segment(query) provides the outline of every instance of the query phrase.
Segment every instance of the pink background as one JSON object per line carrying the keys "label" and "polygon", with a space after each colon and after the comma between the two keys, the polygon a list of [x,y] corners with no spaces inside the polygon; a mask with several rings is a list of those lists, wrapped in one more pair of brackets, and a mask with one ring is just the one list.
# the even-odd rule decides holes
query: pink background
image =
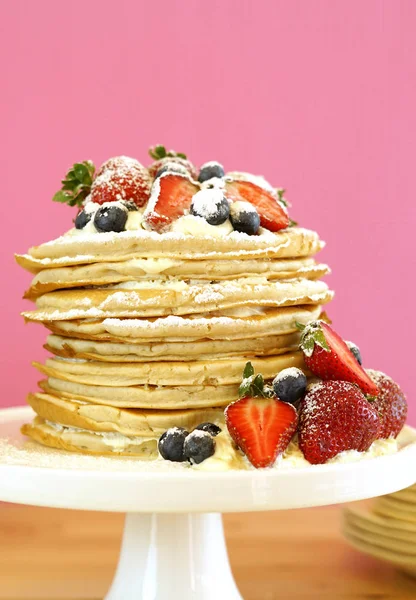
{"label": "pink background", "polygon": [[[186,153],[198,164],[209,159],[221,160],[227,168],[262,173],[276,185],[284,186],[293,205],[292,216],[305,226],[318,230],[328,244],[322,256],[334,269],[329,281],[338,294],[329,311],[341,335],[360,344],[366,365],[384,370],[399,381],[412,400],[413,389],[414,281],[416,114],[416,2],[409,0],[322,0],[260,1],[226,0],[205,2],[69,1],[2,2],[0,25],[2,163],[1,192],[3,207],[0,239],[3,289],[1,296],[2,334],[1,405],[21,404],[38,377],[29,362],[42,357],[45,332],[37,325],[25,326],[18,313],[26,305],[20,298],[31,277],[15,265],[11,254],[56,236],[71,226],[72,209],[50,202],[62,175],[74,161],[90,158],[98,163],[111,156],[125,153],[146,162],[146,147],[159,141]],[[413,402],[410,419],[416,422],[416,406]]]}

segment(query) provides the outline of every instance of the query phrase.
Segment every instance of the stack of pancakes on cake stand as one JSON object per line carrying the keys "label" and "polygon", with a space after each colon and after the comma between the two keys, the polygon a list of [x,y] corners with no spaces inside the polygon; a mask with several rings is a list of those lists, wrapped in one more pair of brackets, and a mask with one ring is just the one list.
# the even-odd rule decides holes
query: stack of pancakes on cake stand
{"label": "stack of pancakes on cake stand", "polygon": [[31,249],[28,254],[17,257],[19,264],[36,275],[25,297],[36,301],[36,310],[23,313],[27,320],[43,323],[51,332],[44,347],[54,355],[43,364],[33,363],[45,377],[40,383],[40,391],[29,395],[28,401],[38,415],[32,423],[24,426],[23,433],[48,446],[87,453],[133,455],[143,459],[157,458],[157,440],[168,427],[176,426],[191,429],[203,421],[223,422],[223,408],[236,399],[244,366],[249,359],[256,370],[269,380],[286,367],[303,367],[302,355],[298,350],[299,335],[296,324],[319,318],[322,305],[331,300],[333,294],[321,279],[330,269],[312,258],[323,246],[316,232],[294,227],[277,233],[266,232],[256,237],[234,232],[224,238],[138,231],[85,234],[72,230],[60,238]]}

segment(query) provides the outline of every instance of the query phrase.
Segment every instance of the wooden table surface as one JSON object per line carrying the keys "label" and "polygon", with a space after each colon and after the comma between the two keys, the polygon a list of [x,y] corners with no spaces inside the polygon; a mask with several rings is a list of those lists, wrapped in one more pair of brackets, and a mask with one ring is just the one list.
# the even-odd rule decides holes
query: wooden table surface
{"label": "wooden table surface", "polygon": [[[244,600],[416,600],[416,581],[399,573],[387,565],[365,556],[350,548],[343,540],[339,532],[339,507],[263,513],[225,515],[225,526],[232,568]],[[0,504],[0,600],[101,600],[110,585],[116,564],[124,516],[116,514],[69,511]]]}

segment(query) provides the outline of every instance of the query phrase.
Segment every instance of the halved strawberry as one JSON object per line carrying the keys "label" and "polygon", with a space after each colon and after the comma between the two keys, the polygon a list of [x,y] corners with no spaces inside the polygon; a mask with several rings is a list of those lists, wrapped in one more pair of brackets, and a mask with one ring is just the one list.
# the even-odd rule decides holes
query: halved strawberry
{"label": "halved strawberry", "polygon": [[398,384],[385,374],[379,371],[371,370],[367,370],[367,373],[373,381],[377,384],[380,391],[379,395],[372,402],[373,407],[377,410],[381,421],[380,428],[377,437],[379,439],[386,439],[390,437],[396,438],[402,429],[406,420],[408,408],[406,397]]}
{"label": "halved strawberry", "polygon": [[376,439],[380,424],[380,419],[374,404],[368,401],[358,387],[345,381],[324,381],[313,385],[301,403],[299,421],[299,446],[305,457],[312,464],[322,464],[334,457],[341,452],[349,450],[366,451]]}
{"label": "halved strawberry", "polygon": [[228,200],[233,201],[246,201],[255,206],[260,216],[260,222],[261,226],[271,231],[275,232],[288,227],[290,222],[289,217],[283,205],[278,200],[277,196],[270,191],[252,181],[244,180],[235,180],[234,179],[226,181],[226,190],[225,194]]}
{"label": "halved strawberry", "polygon": [[225,411],[226,424],[230,435],[239,448],[243,451],[253,466],[257,468],[263,468],[272,465],[279,454],[284,452],[296,431],[297,423],[297,413],[295,408],[291,405],[275,398],[255,397],[248,396],[229,405]]}
{"label": "halved strawberry", "polygon": [[156,179],[153,186],[149,203],[143,218],[145,224],[149,228],[158,232],[162,232],[167,229],[172,222],[184,215],[191,205],[192,198],[200,188],[187,177],[178,173],[172,173],[166,172]]}
{"label": "halved strawberry", "polygon": [[305,326],[297,325],[302,332],[300,348],[303,352],[306,365],[314,374],[324,380],[339,380],[357,384],[365,394],[378,395],[379,389],[364,370],[341,337],[323,320],[312,321]]}

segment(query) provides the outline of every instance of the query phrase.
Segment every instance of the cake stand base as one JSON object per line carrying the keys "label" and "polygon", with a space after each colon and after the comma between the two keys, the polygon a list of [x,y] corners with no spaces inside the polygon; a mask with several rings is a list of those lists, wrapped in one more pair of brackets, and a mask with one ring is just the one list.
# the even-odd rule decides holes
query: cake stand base
{"label": "cake stand base", "polygon": [[231,573],[220,514],[147,514],[127,513],[120,557],[114,580],[105,600],[216,600],[223,598],[229,600],[242,600]]}

